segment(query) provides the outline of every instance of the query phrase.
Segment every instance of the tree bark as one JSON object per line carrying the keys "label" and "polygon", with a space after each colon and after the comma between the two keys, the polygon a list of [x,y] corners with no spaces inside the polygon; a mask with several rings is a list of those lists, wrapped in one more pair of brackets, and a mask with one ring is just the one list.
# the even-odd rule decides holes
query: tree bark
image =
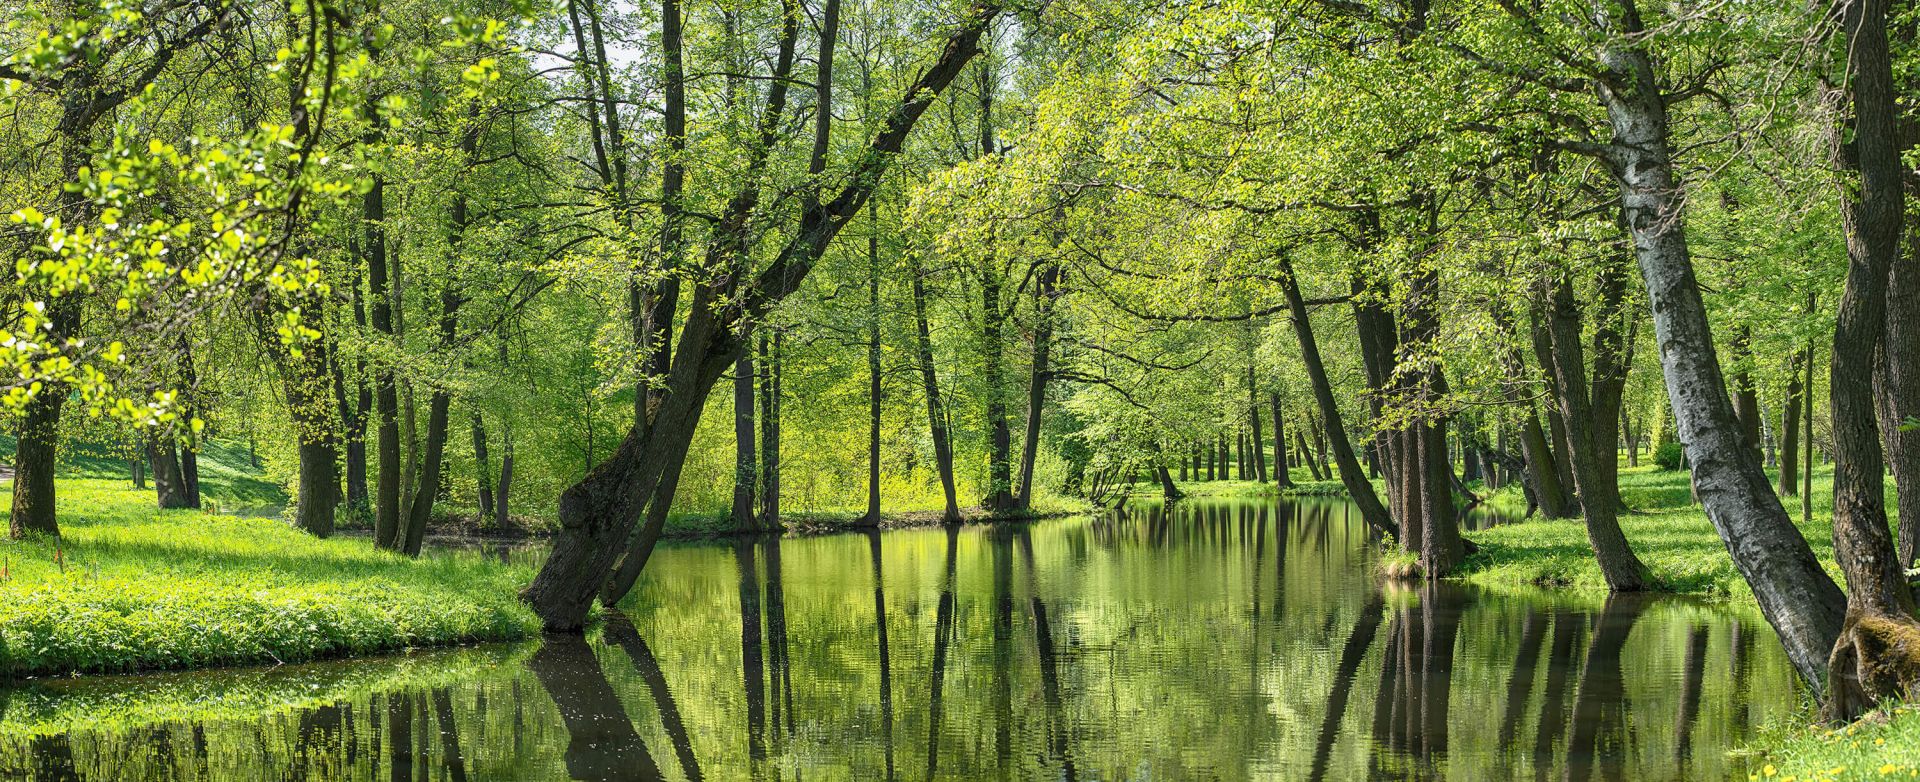
{"label": "tree bark", "polygon": [[880,481],[881,436],[883,398],[881,340],[880,265],[878,255],[878,231],[877,202],[869,201],[868,270],[867,356],[869,402],[867,507],[864,519],[867,524],[878,524],[881,512]]}
{"label": "tree bark", "polygon": [[954,472],[954,463],[951,439],[946,422],[937,372],[934,362],[927,307],[924,273],[916,258],[910,258],[916,338],[916,361],[921,379],[923,396],[926,402],[930,436],[935,454],[935,464],[945,503],[941,521],[949,525],[960,521]]}
{"label": "tree bark", "polygon": [[[1633,550],[1618,523],[1619,493],[1611,471],[1603,469],[1602,462],[1614,464],[1613,437],[1601,438],[1599,422],[1617,420],[1611,411],[1598,411],[1595,397],[1602,394],[1589,392],[1581,340],[1581,320],[1570,282],[1564,274],[1554,284],[1549,318],[1556,383],[1572,449],[1573,470],[1590,543],[1611,592],[1639,591],[1646,586],[1646,569]],[[1608,359],[1596,355],[1595,376],[1601,376]],[[1604,333],[1608,327],[1602,323],[1597,332]]]}
{"label": "tree bark", "polygon": [[751,353],[743,352],[734,365],[733,394],[734,412],[735,462],[732,506],[730,513],[735,529],[745,531],[758,529],[758,521],[755,512],[755,493],[757,482],[757,461],[755,403],[755,376],[754,361]]}
{"label": "tree bark", "polygon": [[781,384],[782,334],[776,329],[770,337],[763,334],[760,338],[761,381],[759,418],[761,439],[760,451],[759,528],[768,530],[781,529],[780,479],[782,466],[781,429],[782,389]]}
{"label": "tree bark", "polygon": [[1278,259],[1283,272],[1281,282],[1291,315],[1293,326],[1316,401],[1319,406],[1342,482],[1360,512],[1363,521],[1378,531],[1398,537],[1400,531],[1380,501],[1353,452],[1344,430],[1336,400],[1314,336],[1308,312],[1289,258],[1282,254]]}
{"label": "tree bark", "polygon": [[479,519],[483,522],[494,515],[494,494],[486,431],[481,414],[476,409],[471,418],[471,427],[479,505]]}
{"label": "tree bark", "polygon": [[1262,428],[1260,404],[1260,394],[1255,384],[1256,377],[1252,365],[1248,364],[1247,373],[1249,392],[1249,416],[1251,428],[1251,456],[1253,463],[1255,480],[1264,484],[1268,479],[1264,440]]}
{"label": "tree bark", "polygon": [[1274,455],[1273,462],[1273,474],[1277,488],[1282,489],[1292,488],[1294,484],[1290,473],[1288,461],[1288,451],[1281,400],[1278,393],[1269,391],[1268,399],[1273,429]]}
{"label": "tree bark", "polygon": [[[1782,429],[1779,460],[1779,493],[1786,497],[1795,497],[1798,493],[1800,436],[1801,419],[1805,398],[1805,388],[1800,377],[1809,360],[1806,351],[1801,350],[1794,353],[1790,359],[1785,402],[1783,406]],[[1904,546],[1908,542],[1903,532],[1901,542]]]}
{"label": "tree bark", "polygon": [[1051,376],[1051,345],[1053,338],[1053,309],[1057,295],[1058,267],[1050,263],[1041,269],[1036,279],[1035,306],[1036,310],[1032,362],[1028,386],[1027,411],[1016,493],[1013,498],[1013,508],[1020,512],[1030,511],[1033,497],[1033,477],[1037,456],[1046,392]]}
{"label": "tree bark", "polygon": [[[395,549],[400,526],[402,457],[399,424],[399,399],[397,383],[392,366],[382,359],[373,366],[376,454],[378,463],[373,494],[376,548]],[[389,259],[384,226],[384,178],[375,172],[370,189],[361,199],[365,225],[362,238],[369,281],[369,297],[372,302],[370,319],[377,340],[391,341],[394,336],[395,291],[389,291],[388,276],[390,264],[399,262],[397,258]]]}
{"label": "tree bark", "polygon": [[1826,574],[1772,492],[1762,468],[1744,444],[1729,400],[1684,231],[1682,189],[1671,160],[1666,97],[1661,94],[1648,49],[1625,42],[1645,33],[1635,18],[1619,20],[1608,5],[1595,8],[1609,26],[1625,24],[1600,56],[1607,76],[1596,88],[1610,119],[1612,140],[1601,155],[1619,185],[1623,210],[1654,316],[1664,378],[1679,432],[1694,467],[1694,483],[1707,513],[1802,676],[1816,688],[1824,686],[1826,656],[1839,632],[1846,598]]}

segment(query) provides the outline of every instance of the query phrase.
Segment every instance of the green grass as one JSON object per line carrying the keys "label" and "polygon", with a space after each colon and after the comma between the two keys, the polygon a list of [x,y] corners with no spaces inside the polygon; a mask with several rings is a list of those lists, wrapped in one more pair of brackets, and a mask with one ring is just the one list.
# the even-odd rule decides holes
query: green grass
{"label": "green grass", "polygon": [[[285,505],[289,500],[283,487],[266,480],[260,470],[252,467],[246,444],[216,439],[201,443],[197,461],[203,498],[210,509],[231,510],[272,508]],[[129,463],[116,447],[87,443],[61,443],[56,470],[58,478],[117,480],[130,486]],[[13,464],[15,438],[11,435],[0,435],[0,460]]]}
{"label": "green grass", "polygon": [[[290,662],[461,642],[529,637],[538,630],[536,620],[514,595],[532,576],[530,568],[496,564],[468,555],[431,555],[416,561],[374,550],[364,538],[316,539],[276,519],[154,509],[151,491],[133,491],[123,480],[63,479],[58,484],[62,539],[37,538],[0,543],[0,645],[0,670],[16,675],[185,668],[241,663]],[[10,490],[0,493],[0,505],[10,504]]]}
{"label": "green grass", "polygon": [[1903,779],[1920,778],[1920,705],[1889,705],[1850,725],[1839,728],[1805,725],[1770,728],[1754,766],[1760,769],[1750,778],[1775,782],[1829,780]]}
{"label": "green grass", "polygon": [[[1692,504],[1686,473],[1622,467],[1620,478],[1622,496],[1630,511],[1619,518],[1634,551],[1648,568],[1655,590],[1722,597],[1752,595],[1702,508]],[[1580,519],[1536,520],[1503,525],[1467,535],[1481,548],[1455,574],[1469,581],[1490,586],[1518,584],[1604,590],[1606,586]],[[1837,580],[1840,572],[1831,563],[1831,475],[1815,473],[1813,518],[1798,528]],[[1790,516],[1800,521],[1798,499],[1788,498]],[[1510,490],[1499,493],[1490,502],[1503,503]]]}

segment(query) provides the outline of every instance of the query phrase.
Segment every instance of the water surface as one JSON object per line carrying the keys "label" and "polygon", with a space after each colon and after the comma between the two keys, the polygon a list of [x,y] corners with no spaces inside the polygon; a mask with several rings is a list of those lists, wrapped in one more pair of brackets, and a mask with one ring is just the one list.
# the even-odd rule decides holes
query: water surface
{"label": "water surface", "polygon": [[1098,517],[994,526],[664,545],[629,603],[588,637],[281,668],[32,682],[7,692],[0,776],[8,779],[773,780],[1715,779],[1745,776],[1743,761],[1727,756],[1763,721],[1786,716],[1798,702],[1793,671],[1754,610],[1679,598],[1615,598],[1439,585],[1382,585],[1371,575],[1375,546],[1344,501],[1202,500],[1133,506]]}

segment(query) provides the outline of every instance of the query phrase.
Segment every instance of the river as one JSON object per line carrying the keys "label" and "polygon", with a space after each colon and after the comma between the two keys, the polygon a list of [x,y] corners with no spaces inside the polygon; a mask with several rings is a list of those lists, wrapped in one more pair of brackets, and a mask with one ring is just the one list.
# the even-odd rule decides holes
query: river
{"label": "river", "polygon": [[663,545],[626,608],[579,638],[269,668],[31,681],[6,691],[0,774],[6,779],[632,780],[895,780],[1726,779],[1746,776],[1745,761],[1729,754],[1766,721],[1791,717],[1800,691],[1776,639],[1751,607],[1671,597],[1621,597],[1443,584],[1382,584],[1372,575],[1375,546],[1344,501],[1200,500],[1134,505],[1096,517],[991,526]]}

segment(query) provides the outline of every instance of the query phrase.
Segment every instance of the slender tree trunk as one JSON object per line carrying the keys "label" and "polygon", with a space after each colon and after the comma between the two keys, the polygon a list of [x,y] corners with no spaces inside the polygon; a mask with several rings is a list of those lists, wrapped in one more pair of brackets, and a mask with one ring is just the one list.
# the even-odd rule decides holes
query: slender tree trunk
{"label": "slender tree trunk", "polygon": [[494,515],[494,494],[486,431],[481,414],[476,409],[471,418],[471,426],[476,476],[478,488],[479,518],[483,523]]}
{"label": "slender tree trunk", "polygon": [[735,462],[732,505],[730,515],[736,530],[753,530],[759,526],[755,512],[755,491],[757,483],[757,463],[755,401],[755,372],[752,354],[743,351],[734,366],[733,392],[734,412]]}
{"label": "slender tree trunk", "polygon": [[[1896,488],[1899,558],[1902,567],[1911,567],[1920,556],[1920,430],[1910,428],[1920,424],[1920,321],[1913,315],[1920,312],[1920,223],[1908,219],[1904,227],[1905,251],[1894,259],[1888,282],[1885,344],[1883,348],[1887,418],[1892,430],[1887,456]],[[1906,184],[1910,193],[1920,193],[1920,177],[1909,177]],[[1911,38],[1910,28],[1902,37]]]}
{"label": "slender tree trunk", "polygon": [[[1597,411],[1588,384],[1581,342],[1582,323],[1569,279],[1562,275],[1554,284],[1549,321],[1553,346],[1554,372],[1571,445],[1576,486],[1580,493],[1589,542],[1611,592],[1636,591],[1644,588],[1646,570],[1627,540],[1618,522],[1619,491],[1612,475],[1600,463],[1614,464],[1613,437],[1601,439],[1598,422],[1615,420],[1613,413]],[[1596,376],[1600,376],[1609,359],[1596,356]],[[1609,327],[1603,323],[1598,329],[1603,332]]]}
{"label": "slender tree trunk", "polygon": [[912,265],[910,271],[915,319],[916,345],[916,360],[921,378],[923,396],[926,401],[930,435],[935,453],[935,463],[945,502],[942,519],[945,524],[957,523],[960,519],[957,497],[951,439],[946,422],[937,372],[934,362],[927,307],[924,273],[917,260],[910,257]]}
{"label": "slender tree trunk", "polygon": [[1308,468],[1313,480],[1317,482],[1328,480],[1327,476],[1322,471],[1319,460],[1312,458],[1309,445],[1303,433],[1303,429],[1296,428],[1294,432],[1296,449],[1300,459]]}
{"label": "slender tree trunk", "polygon": [[782,334],[776,329],[770,337],[763,334],[760,339],[762,380],[760,390],[760,451],[760,529],[781,529],[780,479],[782,454],[781,443],[782,369]]}
{"label": "slender tree trunk", "polygon": [[1274,453],[1273,464],[1273,473],[1277,488],[1284,489],[1292,488],[1294,484],[1290,473],[1288,461],[1288,451],[1281,400],[1278,392],[1271,392],[1267,394],[1273,430]]}
{"label": "slender tree trunk", "polygon": [[1033,497],[1033,476],[1037,455],[1046,392],[1051,375],[1052,312],[1057,294],[1058,267],[1048,263],[1040,272],[1036,280],[1036,321],[1033,339],[1033,355],[1028,387],[1027,411],[1016,493],[1012,504],[1017,511],[1030,511]]}
{"label": "slender tree trunk", "polygon": [[1313,333],[1308,313],[1289,259],[1283,254],[1279,260],[1283,267],[1282,288],[1288,304],[1304,364],[1327,430],[1342,482],[1361,514],[1363,521],[1376,530],[1398,537],[1400,531],[1380,501],[1353,452],[1347,438],[1333,391]]}
{"label": "slender tree trunk", "polygon": [[[1684,231],[1682,192],[1670,155],[1666,98],[1660,92],[1648,49],[1637,45],[1615,44],[1603,49],[1601,59],[1611,78],[1598,88],[1611,122],[1612,141],[1601,156],[1619,183],[1624,216],[1632,237],[1654,318],[1663,373],[1681,439],[1686,444],[1694,469],[1694,483],[1706,511],[1802,676],[1816,688],[1824,686],[1826,657],[1840,629],[1846,598],[1825,572],[1773,494],[1763,470],[1743,442],[1726,389]],[[1644,34],[1636,18],[1619,19],[1608,6],[1600,12],[1609,24],[1627,24],[1613,40],[1624,41]]]}
{"label": "slender tree trunk", "polygon": [[878,255],[878,237],[879,227],[876,202],[869,201],[868,272],[867,355],[869,390],[868,472],[866,524],[878,524],[881,515],[880,474],[882,411],[883,397],[880,324],[880,267]]}
{"label": "slender tree trunk", "polygon": [[1250,364],[1247,371],[1249,390],[1249,416],[1251,427],[1251,446],[1256,480],[1264,484],[1268,479],[1261,415],[1260,394],[1255,384],[1255,376],[1253,368]]}
{"label": "slender tree trunk", "polygon": [[500,473],[496,491],[494,513],[494,524],[497,528],[506,529],[510,521],[510,493],[513,478],[514,458],[512,429],[510,421],[502,421],[502,447]]}
{"label": "slender tree trunk", "polygon": [[[1787,498],[1798,495],[1800,437],[1801,419],[1805,398],[1805,387],[1801,380],[1801,375],[1808,362],[1807,351],[1801,350],[1794,353],[1790,359],[1785,403],[1783,407],[1782,432],[1779,462],[1779,493]],[[1901,542],[1904,546],[1907,542],[1903,534]]]}
{"label": "slender tree trunk", "polygon": [[1749,367],[1752,362],[1751,331],[1746,325],[1735,327],[1730,349],[1737,368],[1730,378],[1733,388],[1733,401],[1735,414],[1748,445],[1758,453],[1762,453],[1762,433],[1763,427],[1757,389],[1752,380]]}
{"label": "slender tree trunk", "polygon": [[[401,459],[398,388],[393,369],[384,359],[373,366],[376,454],[378,463],[373,494],[376,548],[395,549],[401,511]],[[362,239],[369,282],[369,297],[372,303],[370,319],[376,339],[391,341],[395,333],[394,325],[395,295],[388,287],[388,269],[398,258],[389,260],[384,228],[384,178],[376,172],[369,190],[361,201],[366,222]]]}

